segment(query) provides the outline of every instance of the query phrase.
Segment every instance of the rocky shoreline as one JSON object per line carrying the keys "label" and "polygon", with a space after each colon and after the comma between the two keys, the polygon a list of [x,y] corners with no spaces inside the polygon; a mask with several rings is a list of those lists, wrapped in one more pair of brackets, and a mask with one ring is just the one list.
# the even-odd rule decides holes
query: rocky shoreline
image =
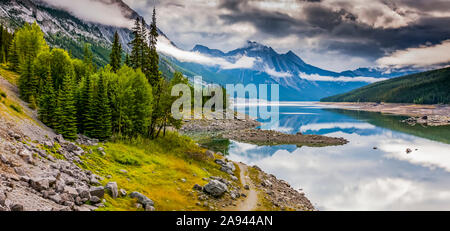
{"label": "rocky shoreline", "polygon": [[292,135],[270,130],[264,130],[246,129],[238,132],[232,131],[227,132],[222,136],[225,138],[235,140],[241,142],[245,142],[259,145],[274,146],[272,145],[290,144],[300,146],[312,146],[317,147],[321,146],[342,145],[349,143],[346,139],[342,138],[338,138],[316,135],[304,135],[300,133],[294,134]]}
{"label": "rocky shoreline", "polygon": [[407,116],[411,118],[401,121],[413,126],[417,124],[425,126],[446,126],[450,125],[450,105],[423,105],[411,104],[389,103],[334,103],[322,102],[319,104],[332,108],[337,108],[347,110],[367,111],[372,112],[377,112],[387,114]]}
{"label": "rocky shoreline", "polygon": [[278,131],[257,129],[257,127],[261,126],[261,122],[248,118],[246,119],[224,120],[187,120],[180,130],[181,133],[191,136],[194,136],[199,133],[213,137],[235,140],[235,141],[251,143],[261,145],[266,145],[270,146],[275,145],[281,145],[288,144],[302,146],[326,146],[343,145],[349,142],[343,138],[339,138],[316,135],[304,135],[300,133],[294,134],[286,134]]}

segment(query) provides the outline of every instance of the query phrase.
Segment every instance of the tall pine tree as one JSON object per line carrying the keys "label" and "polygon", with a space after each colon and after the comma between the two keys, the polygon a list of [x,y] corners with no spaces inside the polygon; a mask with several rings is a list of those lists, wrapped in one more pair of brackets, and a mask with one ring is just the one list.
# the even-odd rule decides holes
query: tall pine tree
{"label": "tall pine tree", "polygon": [[55,103],[56,99],[55,98],[55,94],[52,82],[52,79],[50,70],[49,69],[45,83],[42,87],[41,92],[39,99],[39,111],[38,109],[39,118],[43,123],[50,127],[54,127],[54,118],[53,118],[55,111]]}
{"label": "tall pine tree", "polygon": [[111,135],[111,110],[108,98],[107,89],[104,80],[103,73],[101,73],[98,80],[98,89],[96,95],[95,94],[96,100],[93,102],[96,102],[95,109],[96,107],[95,113],[96,125],[94,131],[93,137],[102,140],[108,139]]}
{"label": "tall pine tree", "polygon": [[130,55],[130,59],[131,67],[135,69],[140,68],[142,68],[142,50],[144,42],[143,40],[141,27],[142,27],[140,18],[138,16],[135,21],[134,27],[132,29],[132,33],[133,39],[130,43],[131,47],[132,45],[132,50]]}
{"label": "tall pine tree", "polygon": [[112,68],[113,71],[116,72],[120,69],[122,58],[122,47],[119,40],[119,36],[116,30],[114,37],[114,40],[111,53],[110,56],[110,64]]}
{"label": "tall pine tree", "polygon": [[76,114],[77,113],[75,103],[73,83],[72,76],[68,73],[63,80],[61,88],[58,93],[57,101],[57,105],[55,111],[55,124],[54,128],[56,132],[62,135],[66,138],[72,140],[76,139],[77,135],[77,131]]}

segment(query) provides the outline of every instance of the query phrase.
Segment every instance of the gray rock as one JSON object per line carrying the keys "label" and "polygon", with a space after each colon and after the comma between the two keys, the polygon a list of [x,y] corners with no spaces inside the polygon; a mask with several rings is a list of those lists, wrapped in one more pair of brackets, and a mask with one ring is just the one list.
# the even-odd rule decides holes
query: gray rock
{"label": "gray rock", "polygon": [[101,184],[97,178],[96,179],[95,175],[92,175],[89,182],[91,185],[101,185]]}
{"label": "gray rock", "polygon": [[208,158],[212,159],[216,158],[214,156],[214,152],[210,150],[207,150],[205,153],[205,154]]}
{"label": "gray rock", "polygon": [[0,190],[0,205],[2,206],[6,206],[6,202],[5,204],[6,200],[6,194],[4,192]]}
{"label": "gray rock", "polygon": [[19,204],[15,204],[11,206],[10,205],[10,210],[13,211],[24,211],[24,209],[23,205]]}
{"label": "gray rock", "polygon": [[90,197],[90,192],[88,190],[84,189],[80,189],[79,191],[78,189],[79,195],[81,198],[82,199],[88,199],[89,201]]}
{"label": "gray rock", "polygon": [[223,195],[224,193],[228,191],[228,189],[227,185],[217,180],[211,180],[209,183],[204,186],[204,191],[215,197],[219,197]]}
{"label": "gray rock", "polygon": [[197,184],[196,183],[193,187],[194,190],[203,191],[203,187]]}
{"label": "gray rock", "polygon": [[120,196],[124,197],[127,196],[127,191],[123,189],[120,189],[119,192]]}
{"label": "gray rock", "polygon": [[226,164],[225,161],[224,161],[220,159],[216,159],[214,162],[219,165],[224,166]]}
{"label": "gray rock", "polygon": [[238,181],[238,178],[235,176],[231,176],[231,179],[234,181]]}
{"label": "gray rock", "polygon": [[145,206],[143,207],[146,208],[148,206],[154,206],[154,202],[150,199],[144,195],[138,192],[132,192],[130,195],[131,198],[137,198],[139,203],[140,203]]}
{"label": "gray rock", "polygon": [[59,194],[55,194],[55,195],[50,196],[47,198],[55,202],[56,203],[60,204],[62,201],[62,199],[60,195]]}
{"label": "gray rock", "polygon": [[128,171],[124,169],[122,169],[118,171],[122,172],[120,173],[127,174],[128,172]]}
{"label": "gray rock", "polygon": [[219,169],[222,171],[229,174],[230,175],[234,175],[233,171],[225,166],[223,166]]}
{"label": "gray rock", "polygon": [[26,175],[25,171],[21,168],[19,167],[15,167],[14,170],[19,176],[26,176]]}
{"label": "gray rock", "polygon": [[92,198],[92,196],[97,196],[98,198],[102,198],[104,197],[104,193],[105,193],[104,187],[100,186],[96,187],[92,187],[90,190],[90,194]]}
{"label": "gray rock", "polygon": [[90,201],[91,202],[94,204],[96,204],[102,201],[101,200],[99,197],[95,196],[91,196]]}
{"label": "gray rock", "polygon": [[62,135],[60,134],[56,136],[55,135],[54,140],[60,144],[62,144],[66,143],[66,142]]}
{"label": "gray rock", "polygon": [[222,156],[223,156],[225,155],[221,152],[217,152],[216,154]]}
{"label": "gray rock", "polygon": [[75,188],[67,186],[63,188],[65,189],[64,190],[63,192],[68,194],[72,196],[74,198],[75,198],[79,195],[78,191]]}
{"label": "gray rock", "polygon": [[104,186],[105,191],[109,194],[114,198],[117,198],[118,196],[118,187],[116,182],[110,182],[108,183],[107,183],[105,187]]}
{"label": "gray rock", "polygon": [[250,189],[249,185],[245,185],[244,188],[246,190],[250,190]]}
{"label": "gray rock", "polygon": [[155,208],[152,206],[148,204],[147,204],[144,206],[146,212],[147,211],[155,211]]}
{"label": "gray rock", "polygon": [[61,203],[63,203],[63,204],[67,201],[74,202],[75,200],[75,198],[71,195],[67,193],[64,193],[60,194],[61,199]]}
{"label": "gray rock", "polygon": [[37,191],[47,190],[50,187],[49,180],[44,178],[35,178],[30,180],[31,186],[31,187]]}

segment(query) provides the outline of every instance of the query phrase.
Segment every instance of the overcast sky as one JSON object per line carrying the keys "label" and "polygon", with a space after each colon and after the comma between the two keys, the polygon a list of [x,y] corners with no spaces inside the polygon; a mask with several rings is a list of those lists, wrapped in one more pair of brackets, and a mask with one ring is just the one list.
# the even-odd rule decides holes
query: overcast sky
{"label": "overcast sky", "polygon": [[[338,71],[364,66],[392,65],[421,67],[442,65],[450,63],[450,0],[444,0],[311,0],[156,0],[159,27],[182,49],[192,49],[195,44],[200,44],[226,51],[240,47],[249,39],[271,46],[278,52],[285,52],[292,50],[307,62],[320,67]],[[124,0],[124,1],[149,20],[154,0]]]}

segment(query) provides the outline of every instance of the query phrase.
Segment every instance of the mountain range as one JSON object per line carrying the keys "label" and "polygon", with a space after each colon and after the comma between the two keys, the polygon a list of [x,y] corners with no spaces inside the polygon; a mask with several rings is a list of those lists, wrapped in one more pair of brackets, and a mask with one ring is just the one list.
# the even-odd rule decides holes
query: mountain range
{"label": "mountain range", "polygon": [[[209,48],[198,44],[191,51],[186,51],[179,48],[160,30],[160,37],[158,45],[158,50],[161,56],[161,70],[166,76],[170,76],[175,71],[182,71],[187,77],[202,76],[205,82],[221,84],[280,84],[280,100],[318,100],[324,97],[343,93],[374,82],[413,73],[415,71],[405,70],[389,71],[385,69],[375,68],[362,68],[338,73],[319,68],[307,63],[292,51],[282,54],[269,47],[257,42],[249,41],[243,47],[227,52]],[[54,47],[59,47],[69,50],[74,57],[79,58],[83,56],[83,43],[90,43],[95,56],[95,62],[100,66],[108,63],[110,48],[115,30],[119,33],[121,43],[125,51],[130,51],[131,32],[129,28],[102,24],[89,21],[76,16],[68,9],[53,6],[41,0],[1,0],[0,5],[0,22],[12,29],[19,27],[25,22],[37,22],[45,34],[47,42]],[[117,7],[125,18],[131,22],[140,15],[121,0],[92,0]]]}

